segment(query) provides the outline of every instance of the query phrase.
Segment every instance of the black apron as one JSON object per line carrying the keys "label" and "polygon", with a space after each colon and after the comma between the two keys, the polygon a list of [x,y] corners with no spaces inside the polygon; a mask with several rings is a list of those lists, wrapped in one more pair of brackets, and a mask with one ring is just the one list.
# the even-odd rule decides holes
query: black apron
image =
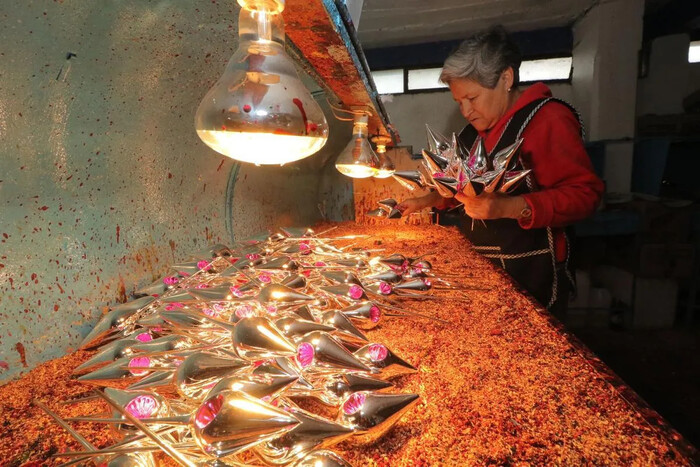
{"label": "black apron", "polygon": [[[551,310],[565,308],[569,287],[575,287],[568,252],[566,262],[557,263],[554,245],[554,234],[552,228],[522,229],[516,219],[473,220],[461,209],[461,229],[473,245],[475,250],[495,264],[502,267],[525,289],[537,300]],[[565,105],[575,114],[581,125],[583,139],[583,126],[578,112],[566,102],[553,98],[544,98],[532,102],[516,112],[507,124],[499,141],[489,154],[494,154],[515,142],[522,134],[534,115],[546,104],[553,101]],[[459,138],[466,148],[473,148],[479,136],[477,131],[470,124],[461,131]],[[539,190],[531,173],[510,195],[520,195]],[[572,232],[566,231],[567,247],[572,239]],[[524,166],[522,157],[519,162]]]}

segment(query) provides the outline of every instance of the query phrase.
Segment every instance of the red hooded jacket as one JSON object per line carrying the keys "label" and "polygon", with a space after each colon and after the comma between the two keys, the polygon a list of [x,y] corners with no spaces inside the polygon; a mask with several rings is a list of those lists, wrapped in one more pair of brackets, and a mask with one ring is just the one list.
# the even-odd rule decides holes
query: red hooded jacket
{"label": "red hooded jacket", "polygon": [[[537,112],[522,134],[521,159],[526,167],[532,169],[537,186],[537,191],[523,195],[532,211],[532,216],[519,221],[521,227],[525,229],[548,227],[563,227],[582,220],[592,215],[599,203],[604,190],[604,185],[594,172],[590,159],[584,147],[577,118],[566,106],[556,103],[548,103]],[[550,89],[542,83],[536,83],[523,91],[517,101],[504,115],[491,130],[479,134],[484,140],[486,150],[490,152],[497,143],[506,124],[514,113],[532,101],[552,96]],[[567,247],[563,230],[555,229],[555,245],[557,260],[566,259]]]}

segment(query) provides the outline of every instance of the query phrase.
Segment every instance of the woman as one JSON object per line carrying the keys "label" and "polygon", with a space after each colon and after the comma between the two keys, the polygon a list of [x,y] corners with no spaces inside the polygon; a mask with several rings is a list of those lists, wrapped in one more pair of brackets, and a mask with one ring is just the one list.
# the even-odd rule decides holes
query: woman
{"label": "woman", "polygon": [[[483,193],[477,196],[458,193],[455,199],[462,203],[467,217],[463,230],[478,252],[506,269],[513,278],[554,314],[559,314],[566,309],[569,286],[574,284],[568,262],[570,241],[565,232],[566,227],[591,215],[597,207],[604,189],[603,183],[595,174],[583,144],[581,123],[575,110],[565,103],[554,99],[548,87],[539,82],[521,91],[518,86],[521,57],[517,47],[500,26],[469,38],[445,62],[439,79],[448,86],[464,117],[469,123],[458,136],[465,147],[472,149],[482,141],[488,154],[495,153],[522,137],[520,161],[524,167],[533,170],[525,182],[509,195]],[[404,215],[429,207],[444,208],[454,201],[441,198],[436,191],[422,197],[405,200],[398,207]],[[485,222],[471,222],[474,218]]]}

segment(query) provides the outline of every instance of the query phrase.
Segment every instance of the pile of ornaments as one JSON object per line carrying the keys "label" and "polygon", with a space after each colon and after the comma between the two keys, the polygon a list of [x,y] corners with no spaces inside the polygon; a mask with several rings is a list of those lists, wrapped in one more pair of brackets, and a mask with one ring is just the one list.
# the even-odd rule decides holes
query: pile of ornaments
{"label": "pile of ornaments", "polygon": [[530,173],[530,169],[522,169],[516,156],[523,140],[519,139],[514,143],[496,153],[488,154],[481,138],[477,139],[472,150],[466,149],[454,133],[450,141],[426,125],[429,149],[422,149],[424,173],[419,170],[411,171],[397,171],[392,175],[401,185],[410,190],[429,188],[435,189],[443,198],[452,198],[458,193],[462,192],[470,196],[477,196],[483,193],[509,193]]}
{"label": "pile of ornaments", "polygon": [[[327,238],[308,229],[282,229],[279,233],[246,240],[230,248],[219,244],[192,257],[188,262],[171,266],[172,273],[135,293],[135,299],[111,308],[84,340],[80,348],[99,350],[75,370],[77,380],[95,386],[95,395],[109,403],[111,413],[62,420],[40,402],[36,402],[84,445],[86,450],[72,454],[76,462],[90,461],[109,466],[156,466],[153,453],[161,450],[181,465],[284,465],[325,467],[350,465],[328,448],[346,439],[365,444],[383,436],[416,401],[419,395],[392,393],[391,378],[417,370],[382,343],[368,341],[363,331],[375,327],[387,316],[408,316],[412,313],[397,306],[396,298],[436,298],[428,293],[436,278],[428,261],[399,254],[372,257],[372,251],[337,245],[353,236]],[[109,424],[122,439],[116,444],[99,450],[90,445],[67,422],[90,421]],[[336,416],[323,416],[298,406],[299,398],[314,398]]]}

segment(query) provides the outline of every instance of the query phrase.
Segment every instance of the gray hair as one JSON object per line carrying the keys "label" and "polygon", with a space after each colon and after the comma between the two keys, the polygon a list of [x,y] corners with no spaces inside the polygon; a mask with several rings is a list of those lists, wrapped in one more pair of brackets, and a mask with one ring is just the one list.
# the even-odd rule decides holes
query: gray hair
{"label": "gray hair", "polygon": [[519,81],[519,67],[521,63],[521,55],[517,46],[500,25],[476,34],[462,42],[458,49],[447,58],[443,66],[439,79],[446,84],[455,79],[463,78],[476,81],[482,86],[494,90],[503,71],[512,66],[514,74],[513,87],[517,86]]}

